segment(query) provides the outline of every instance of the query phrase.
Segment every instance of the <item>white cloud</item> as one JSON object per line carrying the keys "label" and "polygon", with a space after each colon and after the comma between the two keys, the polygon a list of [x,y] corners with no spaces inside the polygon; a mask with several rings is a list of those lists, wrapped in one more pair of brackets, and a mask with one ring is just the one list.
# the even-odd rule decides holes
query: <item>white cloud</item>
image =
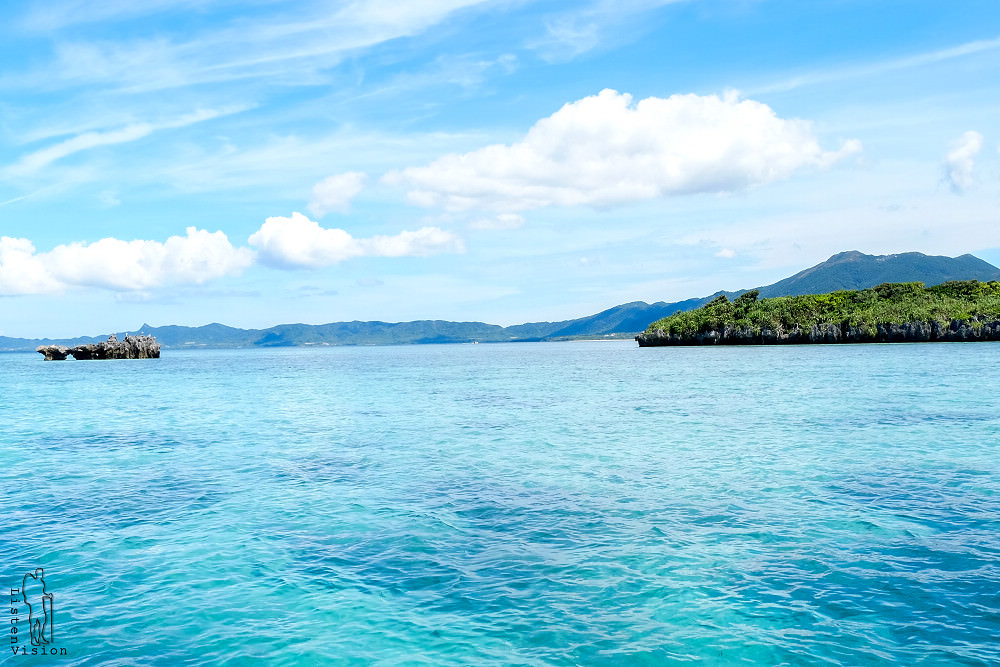
{"label": "white cloud", "polygon": [[974,165],[974,159],[983,146],[983,135],[974,131],[967,131],[952,143],[944,164],[946,173],[945,178],[954,192],[960,193],[972,186],[974,182],[972,173]]}
{"label": "white cloud", "polygon": [[470,223],[469,227],[473,229],[484,230],[507,230],[521,228],[525,223],[525,219],[522,215],[514,213],[503,213],[491,218],[485,218],[476,220]]}
{"label": "white cloud", "polygon": [[316,217],[322,217],[328,213],[334,211],[344,213],[348,212],[350,201],[363,189],[366,176],[363,172],[347,172],[340,174],[333,175],[316,184],[313,189],[309,209]]}
{"label": "white cloud", "polygon": [[724,248],[716,252],[714,256],[726,259],[731,259],[736,256],[736,252],[729,248]]}
{"label": "white cloud", "polygon": [[35,254],[35,247],[27,238],[0,237],[0,295],[42,294],[60,291],[62,287],[50,274],[41,258]]}
{"label": "white cloud", "polygon": [[253,262],[253,253],[249,249],[232,247],[223,231],[211,232],[188,226],[185,237],[172,236],[165,243],[143,240],[125,241],[113,238],[105,238],[90,244],[78,243],[60,245],[45,253],[36,253],[29,239],[0,238],[0,294],[12,295],[60,292],[70,287],[84,286],[105,288],[117,291],[145,290],[171,284],[198,284],[227,275],[237,274]]}
{"label": "white cloud", "polygon": [[420,206],[441,206],[452,211],[481,208],[503,211],[521,210],[554,205],[584,205],[604,207],[659,197],[695,193],[736,191],[788,177],[797,170],[808,167],[823,168],[862,148],[858,140],[847,140],[838,151],[823,151],[806,120],[779,118],[769,106],[752,100],[741,100],[734,92],[723,96],[675,95],[665,99],[652,97],[634,103],[631,95],[605,90],[600,93],[566,105],[551,116],[538,121],[520,142],[509,145],[492,145],[467,154],[448,154],[423,167],[412,167],[385,175],[386,183],[409,185],[409,201]]}
{"label": "white cloud", "polygon": [[277,268],[320,268],[355,257],[370,256],[386,257],[425,256],[446,252],[464,252],[464,246],[459,238],[448,232],[436,227],[424,227],[415,231],[404,231],[394,236],[376,236],[366,239],[356,239],[343,229],[327,229],[299,213],[293,213],[290,218],[280,216],[268,218],[258,231],[249,238],[249,243],[258,248],[261,261]]}
{"label": "white cloud", "polygon": [[268,218],[258,231],[249,237],[249,243],[259,249],[259,257],[264,263],[281,268],[294,268],[301,267],[316,268],[339,262],[363,254],[360,243],[343,229],[326,229],[299,213],[293,213],[291,218],[277,216]]}
{"label": "white cloud", "polygon": [[436,227],[425,226],[415,231],[403,231],[393,236],[378,235],[361,241],[367,255],[387,257],[418,256],[424,257],[445,252],[464,252],[464,245],[460,239],[451,233]]}

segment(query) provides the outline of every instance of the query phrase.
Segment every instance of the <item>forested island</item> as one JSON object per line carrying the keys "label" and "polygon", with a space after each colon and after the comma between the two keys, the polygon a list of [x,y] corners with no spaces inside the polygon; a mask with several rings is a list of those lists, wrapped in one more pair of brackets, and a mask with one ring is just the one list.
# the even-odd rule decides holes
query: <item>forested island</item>
{"label": "forested island", "polygon": [[929,287],[920,282],[885,283],[869,289],[836,291],[829,293],[760,299],[758,290],[748,291],[732,301],[723,294],[699,309],[676,313],[651,323],[645,332],[636,337],[639,346],[844,343],[955,341],[1000,341],[1000,281],[952,281]]}

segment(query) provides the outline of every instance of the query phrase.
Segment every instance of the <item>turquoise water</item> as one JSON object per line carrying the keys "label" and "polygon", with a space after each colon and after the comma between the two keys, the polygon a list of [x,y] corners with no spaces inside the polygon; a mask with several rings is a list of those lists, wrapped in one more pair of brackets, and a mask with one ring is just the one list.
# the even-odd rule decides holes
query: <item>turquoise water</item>
{"label": "turquoise water", "polygon": [[732,348],[638,348],[630,342],[164,352],[162,360],[42,362],[40,355],[0,354],[1,585],[18,585],[24,572],[41,566],[54,601],[53,640],[68,656],[4,656],[12,664],[109,665],[584,665],[755,664],[778,665],[1000,665],[1000,343]]}

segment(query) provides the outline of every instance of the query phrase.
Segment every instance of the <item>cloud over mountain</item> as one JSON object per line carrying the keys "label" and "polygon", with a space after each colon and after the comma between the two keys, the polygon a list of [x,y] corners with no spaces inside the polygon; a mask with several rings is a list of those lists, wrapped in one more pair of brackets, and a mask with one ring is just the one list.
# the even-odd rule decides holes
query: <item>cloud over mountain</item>
{"label": "cloud over mountain", "polygon": [[946,173],[945,178],[954,192],[961,193],[973,185],[974,181],[972,173],[976,156],[982,148],[984,139],[983,135],[975,131],[966,131],[952,143],[944,163]]}
{"label": "cloud over mountain", "polygon": [[858,140],[847,140],[837,151],[823,151],[806,120],[780,118],[768,105],[729,93],[723,96],[675,95],[668,98],[649,97],[634,103],[632,96],[608,90],[563,106],[559,111],[537,122],[520,141],[510,145],[495,144],[469,153],[446,155],[423,167],[412,167],[385,175],[386,183],[408,186],[410,202],[423,206],[439,206],[451,210],[483,208],[501,211],[523,210],[554,205],[583,205],[605,207],[659,197],[696,193],[734,192],[787,177],[801,168],[823,168],[862,148]]}

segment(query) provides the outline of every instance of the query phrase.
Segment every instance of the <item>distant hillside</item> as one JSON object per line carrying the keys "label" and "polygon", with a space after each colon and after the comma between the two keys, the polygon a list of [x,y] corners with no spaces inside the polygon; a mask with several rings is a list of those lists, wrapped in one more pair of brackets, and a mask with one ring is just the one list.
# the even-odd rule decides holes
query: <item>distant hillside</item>
{"label": "distant hillside", "polygon": [[650,322],[674,313],[700,307],[711,297],[689,299],[679,302],[658,302],[651,304],[640,301],[620,305],[590,316],[571,321],[549,333],[548,338],[592,336],[599,336],[643,330]]}
{"label": "distant hillside", "polygon": [[[839,290],[858,290],[870,288],[883,283],[923,282],[927,287],[954,280],[978,280],[984,282],[1000,279],[1000,269],[980,259],[968,254],[955,258],[940,256],[930,256],[915,252],[890,255],[872,256],[854,250],[837,254],[819,264],[771,285],[756,287],[761,297],[788,296],[826,293]],[[731,300],[750,289],[731,292],[721,291],[711,295],[677,302],[648,304],[640,301],[618,306],[594,315],[574,320],[549,336],[594,336],[643,331],[652,322],[670,315],[699,308],[724,293]]]}
{"label": "distant hillside", "polygon": [[[537,340],[540,336],[532,336],[532,332],[513,332],[504,327],[478,322],[459,322],[423,320],[403,323],[371,322],[344,322],[321,325],[281,325],[262,331],[262,335],[252,343],[257,346],[285,346],[333,344],[340,345],[368,345],[477,342],[497,342],[521,340]],[[542,336],[550,329],[542,328]]]}
{"label": "distant hillside", "polygon": [[[748,289],[673,302],[648,303],[640,301],[619,305],[590,316],[559,322],[537,322],[505,327],[480,322],[420,321],[396,323],[378,322],[342,322],[319,325],[285,324],[263,329],[240,329],[215,323],[199,327],[170,326],[154,327],[145,324],[133,333],[141,332],[155,336],[163,348],[268,347],[315,345],[375,345],[429,343],[513,342],[595,337],[630,337],[646,329],[650,323],[673,314],[697,309],[723,294],[733,300]],[[1000,269],[969,254],[954,258],[924,255],[916,252],[876,256],[850,251],[835,255],[828,260],[771,285],[756,288],[762,297],[822,294],[840,290],[862,290],[884,283],[922,282],[929,286],[956,280],[1000,281]],[[67,340],[0,338],[0,351],[29,351],[42,344],[76,345],[104,340],[106,336]]]}
{"label": "distant hillside", "polygon": [[108,336],[87,337],[78,337],[70,339],[29,339],[0,336],[0,352],[23,351],[34,351],[37,346],[58,344],[70,347],[92,343],[98,343],[107,340]]}
{"label": "distant hillside", "polygon": [[553,331],[563,327],[567,322],[554,322],[532,323],[507,327],[479,322],[456,322],[436,320],[422,320],[397,323],[374,321],[339,322],[319,325],[297,324],[285,324],[263,329],[238,329],[217,324],[194,328],[177,326],[153,327],[145,323],[139,330],[155,337],[165,348],[202,347],[279,347],[317,345],[364,345],[536,341],[549,337]]}

